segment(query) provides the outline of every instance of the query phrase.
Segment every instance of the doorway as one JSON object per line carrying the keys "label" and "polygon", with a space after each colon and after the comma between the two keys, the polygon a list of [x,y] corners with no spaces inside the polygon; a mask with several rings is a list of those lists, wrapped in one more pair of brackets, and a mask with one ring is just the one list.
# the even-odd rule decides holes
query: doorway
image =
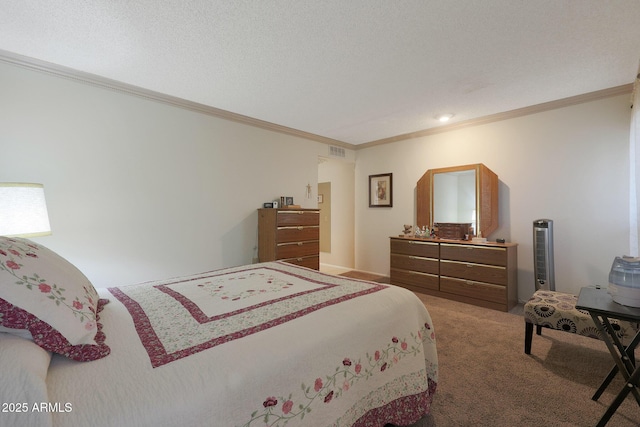
{"label": "doorway", "polygon": [[322,203],[318,203],[318,208],[322,210],[320,220],[320,234],[326,234],[326,238],[321,238],[321,246],[324,242],[327,247],[320,246],[320,261],[321,269],[332,268],[353,269],[355,260],[355,162],[343,160],[331,159],[320,156],[318,166],[318,195],[322,194]]}
{"label": "doorway", "polygon": [[331,253],[331,182],[318,183],[318,207],[320,211],[320,252]]}

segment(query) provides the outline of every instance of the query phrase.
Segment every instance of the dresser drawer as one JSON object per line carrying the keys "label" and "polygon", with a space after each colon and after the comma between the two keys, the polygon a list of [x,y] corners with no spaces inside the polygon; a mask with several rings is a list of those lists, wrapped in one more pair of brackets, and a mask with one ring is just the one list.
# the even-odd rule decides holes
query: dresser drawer
{"label": "dresser drawer", "polygon": [[319,241],[307,241],[303,242],[281,243],[276,245],[276,259],[281,260],[289,258],[296,258],[314,255],[319,255]]}
{"label": "dresser drawer", "polygon": [[281,260],[295,264],[316,269],[319,269],[319,252],[320,218],[319,209],[288,209],[260,208],[258,212],[258,261],[263,262]]}
{"label": "dresser drawer", "polygon": [[279,243],[293,242],[313,240],[319,240],[319,226],[291,226],[289,227],[278,227],[276,231],[276,242]]}
{"label": "dresser drawer", "polygon": [[396,285],[407,285],[416,288],[420,288],[434,290],[438,290],[439,286],[439,278],[437,274],[431,274],[412,271],[391,268],[390,273],[390,283]]}
{"label": "dresser drawer", "polygon": [[391,253],[418,256],[430,258],[439,258],[439,244],[432,242],[426,242],[414,240],[409,240],[391,239]]}
{"label": "dresser drawer", "polygon": [[507,266],[507,251],[505,248],[469,245],[465,244],[452,244],[442,243],[440,246],[440,258],[444,260],[452,260],[465,262],[503,266]]}
{"label": "dresser drawer", "polygon": [[278,227],[283,226],[300,226],[319,225],[319,211],[285,210],[277,210],[277,219],[276,224]]}
{"label": "dresser drawer", "polygon": [[286,259],[282,260],[288,263],[297,265],[317,270],[319,270],[319,256],[315,255],[316,256],[309,256],[293,258]]}
{"label": "dresser drawer", "polygon": [[502,244],[490,242],[471,242],[451,240],[410,238],[399,236],[390,236],[390,276],[392,284],[405,287],[413,291],[459,301],[497,310],[507,311],[517,305],[517,244],[511,243]]}
{"label": "dresser drawer", "polygon": [[445,260],[440,260],[440,275],[445,276],[484,282],[500,285],[506,285],[508,280],[507,269],[504,267],[461,262]]}
{"label": "dresser drawer", "polygon": [[472,298],[504,304],[507,299],[507,288],[504,286],[477,282],[473,281],[442,277],[440,281],[440,291],[465,296]]}
{"label": "dresser drawer", "polygon": [[439,259],[421,257],[410,255],[403,255],[392,253],[390,259],[390,265],[391,269],[397,269],[412,270],[421,272],[435,274],[436,276],[439,272]]}

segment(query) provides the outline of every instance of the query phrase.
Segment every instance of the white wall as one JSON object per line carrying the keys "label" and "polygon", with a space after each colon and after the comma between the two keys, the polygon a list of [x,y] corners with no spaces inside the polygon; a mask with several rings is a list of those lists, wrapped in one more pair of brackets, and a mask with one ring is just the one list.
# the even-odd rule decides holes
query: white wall
{"label": "white wall", "polygon": [[[356,269],[389,274],[389,236],[401,234],[402,224],[415,222],[415,196],[416,182],[427,169],[475,163],[483,163],[498,175],[500,182],[500,228],[488,238],[492,240],[501,237],[518,244],[518,261],[519,299],[524,302],[534,291],[532,240],[532,224],[535,219],[548,218],[554,221],[556,289],[561,291],[578,292],[581,286],[608,283],[608,271],[615,256],[629,253],[629,177],[628,154],[630,114],[630,96],[622,95],[522,117],[359,150],[356,154]],[[368,175],[393,172],[393,208],[368,208],[367,194]]]}
{"label": "white wall", "polygon": [[[307,183],[317,189],[319,156],[327,156],[327,145],[260,129],[26,69],[0,63],[0,180],[44,183],[54,235],[37,239],[77,265],[98,286],[111,286],[156,279],[251,262],[257,250],[257,207],[281,195],[293,196],[303,207],[317,207],[316,198],[304,199]],[[584,284],[605,283],[613,257],[628,252],[628,178],[629,96],[623,95],[528,116],[355,151],[355,186],[332,185],[333,198],[355,201],[355,220],[346,212],[344,224],[337,225],[332,244],[340,243],[329,263],[384,274],[389,272],[389,236],[401,233],[403,223],[415,223],[415,182],[427,169],[482,162],[500,176],[500,227],[490,238],[502,237],[519,244],[519,300],[525,300],[533,291],[532,221],[551,217],[555,225],[556,279],[558,290],[577,292]],[[393,208],[368,208],[368,175],[393,172]]]}
{"label": "white wall", "polygon": [[[355,248],[354,244],[355,226],[354,200],[355,196],[355,163],[347,158],[348,160],[326,159],[318,165],[318,182],[331,182],[332,203],[331,208],[331,253],[320,252],[320,262],[325,265],[355,268]],[[353,155],[353,150],[347,150],[349,155]]]}
{"label": "white wall", "polygon": [[317,208],[317,199],[304,199],[307,184],[317,189],[317,156],[327,150],[326,145],[228,121],[117,92],[0,63],[0,180],[44,183],[53,234],[36,240],[56,251],[79,267],[96,286],[110,286],[164,278],[229,266],[251,263],[256,254],[257,236],[257,208],[281,195],[290,196],[304,207]]}

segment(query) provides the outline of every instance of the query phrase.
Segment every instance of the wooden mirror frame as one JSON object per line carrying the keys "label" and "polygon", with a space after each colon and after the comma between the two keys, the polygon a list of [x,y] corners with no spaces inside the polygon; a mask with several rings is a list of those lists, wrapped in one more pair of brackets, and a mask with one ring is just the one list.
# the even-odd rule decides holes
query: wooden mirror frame
{"label": "wooden mirror frame", "polygon": [[482,163],[467,165],[427,170],[417,183],[417,226],[421,227],[425,226],[429,228],[433,226],[433,175],[439,173],[456,172],[470,170],[476,170],[476,222],[477,226],[476,235],[479,237],[487,237],[498,228],[498,176]]}

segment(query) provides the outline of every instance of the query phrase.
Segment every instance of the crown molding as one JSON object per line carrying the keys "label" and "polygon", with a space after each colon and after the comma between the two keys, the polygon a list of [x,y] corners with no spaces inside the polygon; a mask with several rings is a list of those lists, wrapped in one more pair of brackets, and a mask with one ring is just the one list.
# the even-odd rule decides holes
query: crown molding
{"label": "crown molding", "polygon": [[356,150],[367,148],[374,146],[390,143],[442,133],[469,127],[491,123],[556,109],[615,96],[632,93],[633,84],[631,83],[610,88],[570,97],[495,114],[451,124],[409,133],[394,136],[369,142],[355,146]]}
{"label": "crown molding", "polygon": [[215,117],[271,131],[350,149],[354,149],[354,145],[330,138],[261,120],[183,99],[103,77],[44,61],[20,55],[0,49],[0,62],[43,73],[112,91],[123,93],[141,98],[158,102]]}
{"label": "crown molding", "polygon": [[24,56],[0,49],[0,62],[109,90],[119,92],[231,121],[271,131],[348,149],[357,150],[368,148],[374,146],[451,131],[467,127],[481,125],[551,110],[623,94],[631,94],[633,89],[633,83],[544,103],[464,121],[372,141],[361,144],[352,144],[311,133],[242,115],[136,86],[29,57]]}

